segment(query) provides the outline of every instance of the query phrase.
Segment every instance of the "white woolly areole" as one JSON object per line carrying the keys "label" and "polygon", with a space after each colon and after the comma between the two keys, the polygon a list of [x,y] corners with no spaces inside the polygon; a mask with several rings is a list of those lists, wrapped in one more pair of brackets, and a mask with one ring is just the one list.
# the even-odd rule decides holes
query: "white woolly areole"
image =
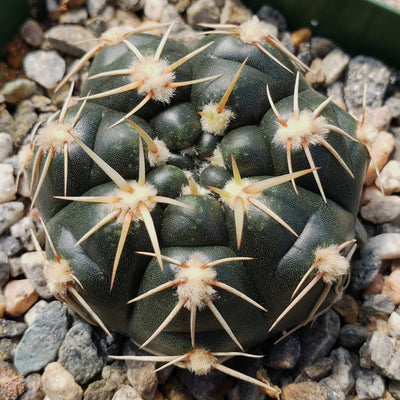
{"label": "white woolly areole", "polygon": [[234,119],[235,115],[233,111],[228,107],[224,107],[222,111],[218,111],[218,104],[212,102],[206,105],[202,108],[200,122],[204,132],[213,134],[215,135],[222,136],[231,120]]}
{"label": "white woolly areole", "polygon": [[378,134],[378,132],[376,128],[371,125],[359,125],[356,130],[356,136],[359,141],[368,146],[372,144],[375,140]]}
{"label": "white woolly areole", "polygon": [[321,116],[315,118],[313,114],[310,110],[304,110],[300,112],[298,119],[293,114],[286,122],[287,126],[280,126],[273,139],[274,144],[286,147],[288,139],[292,139],[292,148],[294,151],[302,149],[302,141],[304,141],[310,145],[315,145],[320,143],[320,138],[325,139],[329,131],[325,117]]}
{"label": "white woolly areole", "polygon": [[251,43],[260,41],[266,36],[270,35],[270,27],[266,23],[259,20],[257,16],[253,16],[253,17],[240,25],[239,28],[240,39],[245,43],[251,44]]}
{"label": "white woolly areole", "polygon": [[227,182],[223,190],[230,194],[229,198],[221,197],[222,201],[229,205],[231,209],[234,209],[234,203],[236,198],[239,197],[243,200],[243,203],[246,211],[247,211],[251,204],[248,199],[250,198],[255,198],[259,197],[261,193],[253,193],[249,194],[243,191],[244,188],[248,186],[252,183],[248,178],[244,178],[241,180],[241,184],[237,184],[233,178]]}
{"label": "white woolly areole", "polygon": [[222,154],[219,146],[214,149],[212,157],[209,158],[210,162],[215,166],[220,166],[218,167],[226,168]]}
{"label": "white woolly areole", "polygon": [[131,193],[119,189],[113,194],[119,199],[113,205],[115,209],[121,210],[118,222],[122,222],[125,215],[128,211],[131,211],[133,215],[133,219],[139,220],[143,219],[141,212],[138,207],[141,202],[147,207],[149,211],[152,211],[156,204],[155,202],[151,200],[151,197],[157,195],[157,189],[152,185],[148,183],[141,185],[136,181],[130,181],[129,184],[133,188],[133,192]]}
{"label": "white woolly areole", "polygon": [[212,192],[211,191],[198,184],[197,185],[197,193],[193,193],[189,185],[186,185],[182,187],[181,192],[182,195],[191,195],[195,194],[202,195],[208,195]]}
{"label": "white woolly areole", "polygon": [[76,136],[80,136],[79,132],[67,125],[63,123],[55,122],[49,122],[39,130],[35,140],[35,142],[43,151],[48,152],[53,146],[57,152],[62,152],[66,143],[68,144],[74,140],[72,135],[70,133]]}
{"label": "white woolly areole", "polygon": [[202,268],[206,263],[204,256],[198,253],[193,253],[185,264],[187,267],[181,267],[176,274],[175,279],[182,280],[185,282],[177,286],[177,293],[179,300],[187,300],[184,307],[190,310],[195,307],[200,310],[215,296],[216,291],[207,281],[216,279],[217,273],[212,267],[208,268]]}
{"label": "white woolly areole", "polygon": [[148,155],[148,160],[151,167],[158,166],[162,165],[166,163],[171,154],[164,141],[161,140],[156,138],[157,139],[154,139],[155,146],[156,144],[157,151],[152,152],[149,148]]}
{"label": "white woolly areole", "polygon": [[323,273],[323,278],[324,282],[330,284],[336,281],[340,277],[348,274],[350,269],[350,265],[349,261],[342,255],[340,253],[337,245],[334,245],[323,248],[318,248],[315,252],[315,264],[319,272]]}
{"label": "white woolly areole", "polygon": [[189,371],[194,373],[197,375],[205,375],[209,373],[217,362],[217,358],[210,353],[204,349],[195,349],[189,353],[188,358],[184,360],[185,366]]}
{"label": "white woolly areole", "polygon": [[112,45],[115,45],[120,43],[124,40],[128,33],[133,31],[133,29],[129,27],[125,26],[121,27],[115,27],[111,28],[104,32],[101,36],[101,40],[108,43]]}
{"label": "white woolly areole", "polygon": [[65,295],[68,289],[67,284],[73,281],[72,271],[69,264],[67,260],[61,258],[60,262],[50,261],[45,265],[44,270],[44,274],[48,287],[52,294],[57,295]]}
{"label": "white woolly areole", "polygon": [[152,92],[153,94],[153,99],[165,103],[169,103],[175,92],[175,88],[169,87],[167,85],[175,80],[175,72],[167,72],[168,65],[166,61],[162,59],[158,60],[148,56],[140,60],[136,60],[132,65],[132,77],[135,82],[142,82],[142,83],[137,90],[140,95],[147,95]]}

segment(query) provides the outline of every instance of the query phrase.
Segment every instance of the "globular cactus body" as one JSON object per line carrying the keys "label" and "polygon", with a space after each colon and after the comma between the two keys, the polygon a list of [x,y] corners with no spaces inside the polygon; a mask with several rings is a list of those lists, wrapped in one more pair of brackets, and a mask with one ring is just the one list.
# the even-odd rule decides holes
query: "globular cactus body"
{"label": "globular cactus body", "polygon": [[124,333],[151,352],[171,356],[189,353],[195,348],[204,348],[216,353],[247,349],[277,332],[295,327],[312,318],[335,300],[345,284],[349,269],[338,272],[334,267],[342,261],[348,266],[346,257],[355,234],[355,223],[366,160],[366,148],[356,140],[356,123],[352,117],[311,89],[296,71],[297,67],[273,39],[266,35],[250,39],[233,26],[224,27],[226,34],[207,35],[191,52],[183,45],[172,40],[142,33],[132,34],[119,44],[104,47],[94,59],[79,103],[65,110],[61,123],[68,126],[69,141],[52,151],[39,144],[44,127],[36,134],[36,154],[30,167],[36,203],[46,224],[53,247],[48,246],[48,258],[54,258],[54,249],[60,259],[67,260],[72,272],[69,284],[82,298],[74,297],[74,304],[94,323],[94,314],[110,329]]}

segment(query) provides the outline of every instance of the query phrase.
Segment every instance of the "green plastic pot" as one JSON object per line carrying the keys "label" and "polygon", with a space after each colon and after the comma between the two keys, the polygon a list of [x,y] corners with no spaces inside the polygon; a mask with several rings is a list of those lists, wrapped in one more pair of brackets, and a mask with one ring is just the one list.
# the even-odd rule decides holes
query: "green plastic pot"
{"label": "green plastic pot", "polygon": [[[396,68],[400,68],[400,10],[394,8],[374,0],[314,0],[310,1],[288,0],[270,0],[267,4],[281,11],[287,20],[290,30],[306,27],[310,28],[314,35],[325,36],[333,40],[344,49],[352,54],[363,54],[376,57]],[[245,0],[246,5],[256,11],[267,2],[261,0]]]}

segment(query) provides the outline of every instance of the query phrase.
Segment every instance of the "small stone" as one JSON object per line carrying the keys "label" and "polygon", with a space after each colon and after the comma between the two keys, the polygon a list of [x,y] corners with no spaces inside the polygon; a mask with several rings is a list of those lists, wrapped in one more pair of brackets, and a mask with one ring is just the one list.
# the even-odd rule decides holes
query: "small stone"
{"label": "small stone", "polygon": [[324,84],[325,78],[322,68],[322,60],[319,58],[315,58],[311,63],[310,67],[310,71],[306,71],[305,78],[310,85],[314,87]]}
{"label": "small stone", "polygon": [[38,50],[27,54],[24,58],[23,64],[25,75],[47,89],[54,89],[59,81],[62,79],[65,72],[66,65],[64,59],[55,51],[50,51]]}
{"label": "small stone", "polygon": [[348,66],[345,81],[345,86],[344,91],[346,104],[350,112],[354,115],[358,116],[362,114],[364,86],[367,86],[366,99],[366,109],[380,107],[383,103],[383,99],[389,86],[391,74],[390,70],[380,61],[372,57],[358,56],[351,59]]}
{"label": "small stone", "polygon": [[107,6],[108,0],[87,0],[87,7],[89,15],[89,16],[93,18],[93,17],[97,18],[99,14],[101,14]]}
{"label": "small stone", "polygon": [[327,355],[336,341],[338,337],[340,329],[340,317],[331,309],[318,318],[311,324],[299,330],[299,335],[301,343],[302,351],[297,367],[301,368],[309,365],[317,359]]}
{"label": "small stone", "polygon": [[168,4],[166,0],[146,0],[144,4],[143,12],[146,17],[153,21],[160,21],[163,11],[164,7]]}
{"label": "small stone", "polygon": [[366,296],[364,301],[360,309],[360,321],[367,321],[369,318],[374,317],[377,319],[387,319],[388,315],[394,311],[395,307],[391,299],[388,295],[384,294],[378,294],[376,295],[370,295]]}
{"label": "small stone", "polygon": [[2,251],[0,251],[0,287],[2,287],[9,281],[10,273],[10,266],[8,258],[6,254]]}
{"label": "small stone", "polygon": [[57,107],[53,105],[51,99],[43,95],[35,95],[31,97],[31,101],[35,109],[41,112],[42,113],[53,112],[57,111]]}
{"label": "small stone", "polygon": [[[394,136],[390,132],[380,131],[371,146],[371,155],[379,171],[380,171],[387,162],[394,148],[395,142]],[[375,168],[371,160],[368,167],[366,176],[364,182],[365,185],[368,186],[374,183],[377,177]]]}
{"label": "small stone", "polygon": [[325,85],[329,86],[339,78],[348,64],[350,59],[349,55],[343,52],[338,47],[330,52],[327,56],[322,59],[321,68],[324,74],[325,78]]}
{"label": "small stone", "polygon": [[[226,0],[223,7],[221,11],[220,19],[220,23],[225,24],[240,24],[249,20],[252,16],[252,12],[239,1],[237,0]],[[278,32],[274,25],[273,27],[276,32],[276,37]]]}
{"label": "small stone", "polygon": [[0,235],[7,229],[18,221],[23,217],[24,213],[24,204],[21,202],[14,201],[16,202],[9,202],[0,204]]}
{"label": "small stone", "polygon": [[331,377],[339,384],[340,389],[343,393],[348,394],[352,388],[354,384],[353,372],[354,368],[354,362],[348,350],[342,347],[339,347],[331,352],[330,357],[333,361],[333,369]]}
{"label": "small stone", "polygon": [[396,400],[400,400],[400,381],[396,381],[392,380],[389,383],[389,390],[391,394]]}
{"label": "small stone", "polygon": [[13,280],[8,282],[4,289],[4,294],[6,298],[6,313],[11,316],[18,317],[24,314],[38,299],[38,294],[30,283],[28,279],[23,279],[19,280]]}
{"label": "small stone", "polygon": [[343,93],[343,87],[344,87],[343,83],[339,81],[335,81],[327,87],[327,97],[333,96],[333,97],[332,101],[343,109],[347,110],[344,100]]}
{"label": "small stone", "polygon": [[117,0],[117,4],[121,9],[129,11],[138,11],[142,10],[144,6],[145,0]]}
{"label": "small stone", "polygon": [[322,387],[326,389],[327,395],[327,399],[330,400],[345,400],[346,396],[344,392],[341,389],[339,382],[333,377],[329,376],[329,377],[322,379],[319,383]]}
{"label": "small stone", "polygon": [[384,105],[388,107],[392,118],[399,118],[400,116],[400,98],[397,93],[397,95],[393,96],[390,97],[386,100]]}
{"label": "small stone", "polygon": [[44,275],[44,268],[43,255],[36,251],[24,253],[21,257],[21,261],[23,270],[26,276],[40,296],[45,299],[49,299],[53,297],[53,295],[47,285],[46,279]]}
{"label": "small stone", "polygon": [[340,345],[350,350],[357,349],[364,343],[368,336],[368,331],[364,326],[359,323],[355,323],[351,324],[347,324],[342,327],[340,331],[339,337],[339,341]]}
{"label": "small stone", "polygon": [[376,185],[365,186],[362,195],[362,204],[364,205],[368,203],[375,198],[381,198],[384,196],[381,191]]}
{"label": "small stone", "polygon": [[399,305],[400,303],[400,269],[396,269],[392,271],[390,275],[386,277],[385,275],[384,280],[384,285],[382,289],[382,293],[390,297],[391,300],[394,304]]}
{"label": "small stone", "polygon": [[83,393],[82,389],[74,380],[72,375],[60,364],[56,362],[54,362],[47,365],[42,376],[42,382],[44,391],[50,399],[77,400],[81,400]]}
{"label": "small stone", "polygon": [[24,323],[15,321],[7,319],[0,318],[0,338],[5,338],[5,337],[9,338],[21,336],[25,331],[27,327],[28,326]]}
{"label": "small stone", "polygon": [[269,350],[264,359],[267,367],[278,369],[289,369],[294,368],[300,356],[301,351],[301,347],[299,339],[296,335],[291,335],[278,343],[270,347]]}
{"label": "small stone", "polygon": [[325,357],[317,360],[312,364],[308,367],[304,368],[300,374],[296,377],[295,382],[314,381],[318,381],[326,377],[331,373],[333,366],[333,362],[331,358]]}
{"label": "small stone", "polygon": [[365,117],[365,124],[370,126],[374,128],[378,131],[387,131],[389,128],[391,120],[391,114],[389,109],[387,106],[383,106],[367,111]]}
{"label": "small stone", "polygon": [[104,379],[98,380],[94,382],[90,383],[85,391],[83,400],[99,400],[97,399],[106,400],[112,400],[113,395],[115,391],[115,387],[108,384],[108,382]]}
{"label": "small stone", "polygon": [[37,93],[38,89],[36,83],[31,80],[23,78],[20,78],[15,80],[7,82],[3,87],[0,92],[4,97],[5,101],[8,103],[15,104],[19,102],[24,99],[31,97],[33,94]]}
{"label": "small stone", "polygon": [[128,385],[122,385],[115,393],[113,397],[112,396],[112,400],[142,400],[142,399],[137,392],[132,386]]}
{"label": "small stone", "polygon": [[350,294],[345,294],[333,305],[333,309],[344,319],[346,323],[355,323],[358,319],[359,308],[356,300]]}
{"label": "small stone", "polygon": [[102,378],[106,380],[109,384],[115,387],[115,388],[127,382],[127,370],[125,362],[120,362],[122,361],[118,360],[109,365],[105,365],[103,369],[101,374]]}
{"label": "small stone", "polygon": [[10,274],[12,278],[16,278],[23,274],[21,259],[20,257],[12,257],[14,258],[9,258],[10,270]]}
{"label": "small stone", "polygon": [[382,263],[381,259],[378,255],[371,251],[365,251],[362,258],[352,263],[352,277],[350,285],[351,285],[352,293],[356,295],[366,286],[372,282],[377,275],[381,267]]}
{"label": "small stone", "polygon": [[72,10],[65,12],[60,15],[60,23],[63,24],[84,24],[85,22],[88,18],[88,13],[86,9],[84,8],[80,8],[78,9]]}
{"label": "small stone", "polygon": [[311,39],[311,45],[312,57],[315,58],[322,58],[326,57],[329,53],[335,49],[335,47],[334,43],[330,40],[324,37],[312,36]]}
{"label": "small stone", "polygon": [[13,150],[13,146],[12,139],[11,135],[5,132],[0,132],[0,163],[1,163],[12,154]]}
{"label": "small stone", "polygon": [[32,19],[28,19],[24,24],[21,29],[21,34],[26,43],[33,47],[40,47],[44,39],[43,32],[41,27],[38,22]]}
{"label": "small stone", "polygon": [[0,339],[0,360],[3,361],[8,361],[12,362],[14,358],[16,347],[19,341],[19,340],[18,336],[14,338],[4,338]]}
{"label": "small stone", "polygon": [[308,66],[310,65],[312,59],[311,56],[311,46],[310,42],[301,42],[298,47],[297,52],[297,59],[301,61],[304,64]]}
{"label": "small stone", "polygon": [[16,350],[15,358],[14,362],[17,369],[24,375],[39,371],[43,368],[50,362],[54,361],[57,357],[59,348],[61,345],[67,331],[68,321],[67,319],[66,306],[57,301],[53,301],[35,319],[33,325],[26,330]]}
{"label": "small stone", "polygon": [[92,340],[92,328],[88,323],[81,321],[77,321],[67,333],[59,350],[59,361],[73,376],[77,383],[82,385],[87,383],[102,370],[104,363],[104,359],[98,354],[98,350]]}
{"label": "small stone", "polygon": [[317,382],[301,382],[287,385],[282,388],[282,398],[285,400],[328,400],[327,390]]}
{"label": "small stone", "polygon": [[[380,174],[380,182],[382,183],[383,189],[386,195],[389,195],[395,192],[400,192],[400,161],[394,160],[390,160],[383,168]],[[379,185],[378,177],[374,185]]]}
{"label": "small stone", "polygon": [[397,312],[392,312],[389,317],[388,319],[389,335],[395,338],[400,338],[400,314]]}
{"label": "small stone", "polygon": [[187,21],[190,25],[194,27],[200,23],[219,23],[220,13],[219,9],[216,4],[215,0],[199,0],[195,2],[192,2],[190,6],[186,10],[187,17]]}
{"label": "small stone", "polygon": [[0,204],[14,200],[17,188],[16,187],[13,174],[13,169],[11,165],[0,163]]}
{"label": "small stone", "polygon": [[17,222],[10,228],[10,232],[12,236],[20,242],[26,250],[30,251],[35,250],[35,247],[32,238],[32,230],[37,237],[40,229],[40,224],[36,221],[34,219],[30,214]]}
{"label": "small stone", "polygon": [[383,396],[385,389],[385,383],[383,377],[371,370],[360,368],[356,368],[356,378],[355,387],[357,395],[359,400],[374,400],[379,399]]}
{"label": "small stone", "polygon": [[79,25],[59,25],[47,30],[46,37],[54,48],[56,50],[62,53],[75,57],[80,57],[93,48],[93,40],[95,37],[90,31]]}
{"label": "small stone", "polygon": [[373,251],[381,260],[394,259],[400,258],[400,233],[385,233],[369,238],[367,242],[363,248],[361,248],[361,255],[363,256]]}
{"label": "small stone", "polygon": [[20,252],[23,248],[22,244],[16,239],[11,236],[7,235],[8,236],[2,235],[4,236],[0,236],[0,251],[4,252],[8,257],[13,256]]}
{"label": "small stone", "polygon": [[[26,137],[30,132],[34,125],[37,121],[37,115],[34,109],[32,102],[29,100],[23,100],[17,105],[17,109],[14,115],[16,124],[16,128],[13,133],[13,141],[15,146],[20,147]],[[18,161],[17,156],[15,161]],[[19,169],[19,164],[16,168]]]}
{"label": "small stone", "polygon": [[15,400],[23,393],[25,389],[24,380],[22,376],[12,367],[12,364],[2,361],[0,364],[0,397],[7,400]]}
{"label": "small stone", "polygon": [[360,348],[360,364],[362,368],[373,369],[377,372],[391,379],[400,380],[400,340],[392,338],[380,331],[375,331],[364,345]]}
{"label": "small stone", "polygon": [[278,29],[280,32],[288,30],[287,29],[287,25],[285,17],[284,17],[280,11],[268,5],[264,4],[264,6],[263,4],[259,10],[258,9],[257,15],[260,20],[274,24]]}
{"label": "small stone", "polygon": [[29,375],[24,378],[25,384],[25,391],[23,395],[18,398],[18,400],[41,400],[45,397],[45,393],[43,389],[41,375],[37,373],[34,373]]}
{"label": "small stone", "polygon": [[151,399],[154,395],[157,388],[158,382],[157,376],[155,372],[155,365],[154,363],[135,361],[126,362],[128,366],[127,377],[129,382],[141,396],[147,399]]}
{"label": "small stone", "polygon": [[49,303],[48,303],[44,300],[40,300],[34,304],[25,314],[24,317],[24,321],[28,327],[33,325],[33,323],[36,317],[47,307]]}
{"label": "small stone", "polygon": [[4,109],[0,109],[0,131],[3,132],[8,132],[11,134],[16,128],[16,124],[14,119],[7,109],[5,107]]}

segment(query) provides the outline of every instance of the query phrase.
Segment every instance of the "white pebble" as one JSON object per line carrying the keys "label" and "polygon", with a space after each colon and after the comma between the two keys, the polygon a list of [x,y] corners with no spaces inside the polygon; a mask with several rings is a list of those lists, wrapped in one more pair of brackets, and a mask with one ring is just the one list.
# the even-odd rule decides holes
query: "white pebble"
{"label": "white pebble", "polygon": [[17,188],[16,187],[13,174],[13,167],[9,164],[0,163],[0,204],[3,203],[14,200]]}
{"label": "white pebble", "polygon": [[2,162],[12,154],[13,150],[13,148],[12,139],[10,134],[4,132],[0,132],[0,162]]}
{"label": "white pebble", "polygon": [[400,338],[400,314],[397,312],[392,312],[389,317],[388,322],[389,328],[389,332],[390,336]]}
{"label": "white pebble", "polygon": [[164,8],[167,4],[167,0],[145,0],[144,8],[143,11],[146,17],[154,21],[160,21],[161,19]]}
{"label": "white pebble", "polygon": [[365,245],[361,250],[361,255],[364,256],[370,252],[374,253],[383,260],[386,259],[395,259],[400,258],[400,233],[385,233],[369,238]]}
{"label": "white pebble", "polygon": [[14,202],[9,202],[0,204],[0,235],[7,229],[18,221],[23,218],[24,212],[24,203],[16,201]]}
{"label": "white pebble", "polygon": [[380,196],[375,197],[367,204],[361,208],[360,212],[362,217],[366,220],[373,223],[378,224],[393,221],[400,213],[400,197],[393,195],[391,196]]}
{"label": "white pebble", "polygon": [[[390,160],[384,167],[381,172],[380,177],[384,192],[387,195],[397,192],[400,192],[400,161],[394,160]],[[379,178],[374,182],[378,187],[379,183]]]}

